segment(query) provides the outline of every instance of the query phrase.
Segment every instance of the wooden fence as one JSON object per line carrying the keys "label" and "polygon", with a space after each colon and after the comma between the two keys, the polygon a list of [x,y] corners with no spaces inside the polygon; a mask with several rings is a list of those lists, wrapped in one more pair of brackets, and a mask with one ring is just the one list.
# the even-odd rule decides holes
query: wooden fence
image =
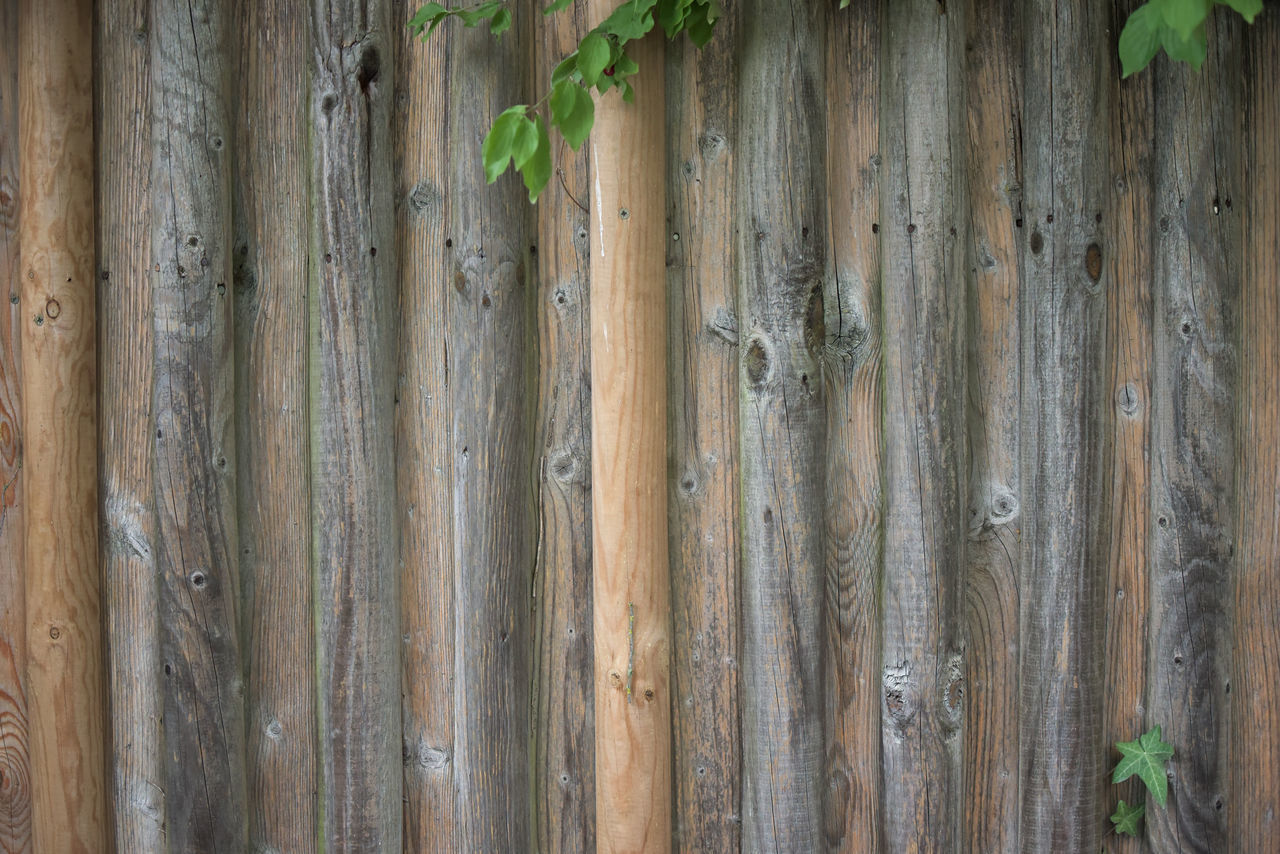
{"label": "wooden fence", "polygon": [[[1200,73],[1164,60],[1121,82],[1115,44],[1130,0],[776,0],[731,0],[707,49],[647,44],[635,108],[603,98],[594,139],[580,153],[556,143],[551,187],[535,208],[512,175],[486,187],[478,148],[494,115],[547,91],[551,69],[609,4],[592,0],[544,20],[540,0],[513,0],[514,30],[502,38],[450,26],[422,45],[404,27],[415,6],[403,0],[189,0],[0,0],[0,289],[10,304],[0,352],[0,851],[975,851],[1278,851],[1280,824],[1280,8],[1271,3],[1252,27],[1219,12]],[[1175,749],[1167,809],[1149,803],[1141,839],[1108,833],[1115,801],[1142,801],[1135,781],[1111,785],[1114,745],[1158,723]],[[627,343],[590,371],[612,322],[660,346]],[[654,489],[617,472],[622,458],[642,460]],[[633,445],[622,410],[659,429]],[[667,379],[630,392],[641,361]]]}

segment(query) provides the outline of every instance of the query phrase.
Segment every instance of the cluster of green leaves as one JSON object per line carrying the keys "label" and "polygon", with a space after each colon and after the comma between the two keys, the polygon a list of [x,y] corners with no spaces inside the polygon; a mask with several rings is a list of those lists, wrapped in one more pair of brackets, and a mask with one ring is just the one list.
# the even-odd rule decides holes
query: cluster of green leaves
{"label": "cluster of green leaves", "polygon": [[[1161,727],[1157,725],[1134,741],[1117,743],[1116,747],[1123,756],[1112,774],[1112,783],[1118,783],[1137,775],[1160,807],[1166,807],[1168,794],[1167,765],[1174,753],[1172,745],[1163,741]],[[1110,818],[1116,833],[1137,836],[1139,831],[1139,823],[1145,814],[1145,804],[1127,805],[1123,800],[1119,800],[1117,809]]]}
{"label": "cluster of green leaves", "polygon": [[[699,49],[708,43],[721,10],[719,0],[625,0],[599,25],[583,38],[575,50],[558,63],[551,76],[551,91],[533,105],[515,105],[499,115],[482,143],[482,159],[487,181],[492,184],[511,165],[522,175],[531,202],[535,202],[549,181],[552,173],[548,125],[539,109],[545,104],[549,111],[549,126],[557,130],[575,151],[587,137],[594,125],[595,109],[591,89],[602,95],[616,88],[628,103],[635,97],[630,79],[640,69],[625,47],[660,26],[669,40],[685,34]],[[510,12],[500,0],[488,0],[475,6],[453,9],[434,2],[420,8],[408,24],[425,41],[446,18],[457,17],[468,28],[487,22],[495,36],[511,27]],[[553,0],[543,13],[549,16],[569,6],[574,0]]]}
{"label": "cluster of green leaves", "polygon": [[1187,62],[1198,71],[1205,58],[1207,50],[1205,21],[1215,6],[1223,5],[1235,10],[1251,23],[1263,7],[1263,0],[1149,0],[1130,15],[1119,38],[1118,50],[1122,65],[1123,76],[1127,77],[1146,67],[1162,46],[1170,59]]}

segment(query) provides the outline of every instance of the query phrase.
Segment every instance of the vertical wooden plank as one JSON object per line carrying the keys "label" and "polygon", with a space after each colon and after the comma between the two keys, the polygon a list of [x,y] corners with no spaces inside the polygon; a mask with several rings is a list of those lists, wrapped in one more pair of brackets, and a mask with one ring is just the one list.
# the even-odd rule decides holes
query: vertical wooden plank
{"label": "vertical wooden plank", "polygon": [[389,4],[376,0],[316,0],[311,9],[312,68],[310,97],[312,217],[310,269],[310,332],[311,508],[317,643],[319,834],[322,850],[399,850],[402,838],[401,798],[398,540],[393,444],[397,339],[390,125],[394,79]]}
{"label": "vertical wooden plank", "polygon": [[242,664],[239,639],[233,405],[231,260],[229,71],[226,60],[228,18],[222,5],[154,0],[151,12],[152,162],[151,174],[154,340],[155,499],[159,539],[157,554],[166,694],[164,714],[168,769],[166,796],[168,845],[179,850],[238,850],[246,844]]}
{"label": "vertical wooden plank", "polygon": [[1240,197],[1235,110],[1242,73],[1238,17],[1219,15],[1210,27],[1210,59],[1199,73],[1165,62],[1155,67],[1156,210],[1155,389],[1152,399],[1154,532],[1146,726],[1162,723],[1165,740],[1175,744],[1168,809],[1147,809],[1147,833],[1152,849],[1207,852],[1228,850],[1223,809],[1227,699],[1224,692],[1230,674],[1227,615],[1235,539],[1234,490],[1238,307],[1236,297],[1241,244],[1235,198]]}
{"label": "vertical wooden plank", "polygon": [[21,222],[21,323],[24,546],[32,798],[32,840],[35,851],[96,851],[105,846],[108,830],[106,786],[105,717],[98,568],[96,425],[97,421],[94,275],[94,182],[92,47],[92,5],[84,0],[30,1],[19,4],[20,182],[24,194]]}
{"label": "vertical wooden plank", "polygon": [[513,8],[513,31],[501,40],[482,30],[452,30],[446,78],[450,86],[448,268],[452,288],[447,301],[451,436],[442,453],[451,456],[455,607],[454,772],[456,798],[455,850],[524,850],[532,845],[529,738],[532,673],[531,575],[535,566],[534,487],[532,480],[535,352],[530,218],[533,213],[518,177],[511,173],[491,189],[484,184],[479,146],[495,118],[508,107],[533,100],[524,83],[531,72],[531,4]]}
{"label": "vertical wooden plank", "polygon": [[1280,73],[1280,18],[1273,9],[1258,17],[1245,36],[1242,166],[1244,208],[1240,297],[1240,345],[1236,454],[1237,522],[1239,526],[1239,557],[1233,566],[1231,682],[1227,685],[1231,752],[1226,803],[1227,851],[1268,850],[1280,832],[1280,756],[1274,747],[1280,743],[1280,684],[1274,676],[1280,667],[1280,505],[1275,499],[1280,487],[1280,395],[1276,394],[1275,378],[1280,375],[1280,257],[1280,193],[1280,152],[1274,143],[1280,134],[1280,89],[1274,84]]}
{"label": "vertical wooden plank", "polygon": [[822,840],[823,699],[820,678],[826,411],[822,372],[825,325],[826,208],[823,191],[825,127],[822,29],[825,5],[804,1],[746,0],[741,4],[743,25],[738,124],[736,247],[738,276],[743,646],[743,849],[751,852],[816,850]]}
{"label": "vertical wooden plank", "polygon": [[826,333],[825,390],[827,397],[825,604],[823,623],[826,751],[824,828],[828,850],[873,853],[881,851],[880,592],[883,552],[881,461],[882,436],[880,266],[880,36],[884,3],[863,1],[833,15],[827,38],[827,157],[828,211],[834,291],[824,301]]}
{"label": "vertical wooden plank", "polygon": [[[404,26],[396,37],[395,80],[398,118],[393,124],[400,333],[395,440],[400,538],[404,851],[431,852],[450,847],[455,837],[454,717],[455,649],[453,455],[448,451],[451,426],[447,307],[451,286],[447,250],[448,158],[440,154],[447,150],[449,114],[445,74],[453,31],[438,33],[424,45]],[[397,27],[417,10],[417,0],[393,4],[392,24]]]}
{"label": "vertical wooden plank", "polygon": [[943,15],[934,1],[890,4],[883,25],[881,149],[888,192],[881,194],[883,269],[885,527],[884,531],[883,694],[884,841],[892,849],[948,852],[958,843],[960,828],[960,769],[964,679],[961,636],[966,475],[965,388],[966,201],[963,72],[963,6],[953,3]]}
{"label": "vertical wooden plank", "polygon": [[[1109,114],[1110,182],[1103,219],[1111,240],[1094,261],[1106,267],[1109,369],[1105,395],[1109,444],[1104,477],[1110,488],[1106,586],[1099,602],[1105,608],[1103,743],[1109,763],[1102,766],[1096,785],[1103,794],[1098,815],[1110,816],[1120,798],[1130,805],[1146,801],[1141,782],[1135,778],[1114,786],[1109,773],[1119,759],[1114,743],[1136,739],[1146,727],[1147,633],[1151,561],[1152,451],[1153,409],[1160,397],[1153,387],[1152,308],[1155,259],[1152,240],[1152,186],[1154,126],[1153,70],[1119,81],[1119,66],[1109,56],[1114,102]],[[1138,2],[1123,0],[1111,4],[1112,31],[1117,33]],[[1143,839],[1117,836],[1107,839],[1108,851],[1142,851]],[[1147,803],[1147,824],[1155,817],[1156,806]],[[1164,709],[1154,713],[1164,721]]]}
{"label": "vertical wooden plank", "polygon": [[114,840],[117,851],[159,851],[165,846],[166,805],[164,699],[156,548],[157,524],[154,500],[151,400],[154,373],[151,274],[151,101],[149,0],[104,6],[98,18],[97,133],[98,144],[99,366],[100,397],[101,541],[112,753],[111,773]]}
{"label": "vertical wooden plank", "polygon": [[231,287],[234,295],[238,470],[238,520],[246,691],[245,714],[249,850],[305,851],[316,841],[316,696],[311,573],[307,379],[309,186],[307,104],[308,28],[292,3],[255,1],[236,4],[239,97],[235,99],[237,169],[236,196],[237,230]]}
{"label": "vertical wooden plank", "polygon": [[[537,851],[582,852],[594,850],[596,837],[592,623],[589,307],[588,156],[585,146],[576,151],[552,136],[554,177],[539,201],[537,250],[539,351],[537,468],[539,514],[534,593],[537,624],[534,677],[534,788]],[[551,69],[574,50],[587,29],[583,4],[577,4],[537,24],[541,32],[536,92],[549,92]]]}
{"label": "vertical wooden plank", "polygon": [[[639,64],[633,105],[624,103],[616,91],[599,101],[590,146],[593,192],[591,198],[591,359],[593,582],[597,852],[663,852],[671,850],[671,720],[666,405],[665,143],[663,41],[655,34],[627,45],[628,54]],[[587,6],[590,23],[598,23],[614,8],[609,0],[591,0]]]}
{"label": "vertical wooden plank", "polygon": [[741,837],[741,759],[738,656],[741,642],[738,577],[740,542],[737,524],[738,468],[737,287],[732,230],[736,154],[738,13],[731,7],[717,23],[713,40],[699,52],[689,43],[669,51],[667,73],[667,184],[670,230],[666,242],[667,257],[671,466],[669,547],[673,612],[673,702],[675,842],[684,851],[738,851]]}
{"label": "vertical wooden plank", "polygon": [[1024,9],[1024,197],[1022,321],[1022,480],[1023,559],[1020,577],[1021,769],[1023,851],[1096,850],[1102,825],[1098,781],[1104,770],[1099,735],[1102,715],[1103,605],[1106,487],[1103,471],[1105,433],[1106,253],[1111,251],[1096,216],[1104,205],[1108,174],[1105,76],[1109,73],[1107,15],[1102,0],[1035,0]]}
{"label": "vertical wooden plank", "polygon": [[17,0],[4,0],[0,5],[0,57],[0,295],[8,309],[0,320],[0,600],[4,605],[0,610],[0,853],[17,854],[30,851],[30,774],[25,676],[25,625],[22,498],[21,486],[20,325],[24,312],[20,302],[19,245]]}
{"label": "vertical wooden plank", "polygon": [[973,0],[965,6],[969,210],[970,216],[969,263],[972,276],[967,305],[970,474],[968,484],[967,544],[964,618],[967,649],[964,756],[964,849],[985,852],[1019,851],[1018,635],[1020,544],[1019,408],[1020,394],[1020,279],[1017,220],[1021,215],[1021,104],[1022,92],[1019,20],[1023,4],[1017,0]]}

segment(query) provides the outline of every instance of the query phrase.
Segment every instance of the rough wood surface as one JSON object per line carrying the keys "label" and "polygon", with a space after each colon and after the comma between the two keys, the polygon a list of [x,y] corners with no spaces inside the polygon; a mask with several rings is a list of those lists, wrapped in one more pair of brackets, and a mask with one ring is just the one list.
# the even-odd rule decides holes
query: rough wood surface
{"label": "rough wood surface", "polygon": [[955,3],[943,15],[931,0],[888,5],[883,24],[881,147],[885,185],[894,189],[881,194],[882,284],[884,352],[884,537],[882,727],[885,814],[883,836],[887,845],[913,851],[948,851],[959,842],[964,668],[961,634],[967,476],[964,405],[966,374],[965,319],[967,220],[962,49],[964,9]]}
{"label": "rough wood surface", "polygon": [[1175,745],[1168,809],[1147,811],[1146,834],[1153,851],[1212,852],[1228,850],[1221,797],[1225,783],[1226,687],[1229,671],[1227,610],[1235,544],[1234,481],[1238,303],[1239,213],[1233,200],[1240,197],[1235,110],[1241,77],[1240,28],[1231,23],[1237,16],[1216,15],[1210,59],[1199,73],[1167,62],[1155,68],[1154,138],[1160,141],[1154,165],[1155,205],[1146,225],[1153,227],[1155,267],[1154,340],[1155,372],[1152,402],[1151,580],[1146,726],[1162,723],[1164,739]]}
{"label": "rough wood surface", "polygon": [[1270,8],[1246,30],[1242,95],[1242,165],[1243,226],[1239,318],[1239,372],[1235,469],[1238,554],[1232,566],[1232,633],[1230,681],[1223,689],[1230,725],[1231,758],[1227,778],[1225,851],[1261,851],[1273,848],[1280,829],[1280,755],[1280,682],[1275,678],[1280,647],[1280,524],[1280,435],[1280,394],[1276,394],[1276,377],[1280,375],[1280,288],[1275,287],[1280,275],[1280,194],[1274,190],[1280,186],[1280,88],[1274,84],[1280,72],[1280,17]]}
{"label": "rough wood surface", "polygon": [[393,448],[397,337],[390,129],[394,80],[389,4],[376,0],[316,0],[311,9],[312,64],[310,70],[311,174],[310,332],[311,510],[317,645],[319,833],[322,850],[399,850],[402,838],[402,793],[398,536]]}
{"label": "rough wood surface", "polygon": [[1024,198],[1022,239],[1021,384],[1023,557],[1020,576],[1020,670],[1022,841],[1023,851],[1097,850],[1103,823],[1097,782],[1104,772],[1103,747],[1097,739],[1102,720],[1103,591],[1106,571],[1105,526],[1107,487],[1103,473],[1105,421],[1106,256],[1112,250],[1100,221],[1109,182],[1105,74],[1111,42],[1106,33],[1108,18],[1103,0],[1034,0],[1024,8]]}
{"label": "rough wood surface", "polygon": [[99,430],[101,555],[112,742],[111,787],[116,851],[163,851],[165,843],[165,779],[164,698],[156,553],[157,522],[154,504],[151,403],[154,370],[151,277],[151,173],[149,0],[113,4],[99,16],[97,37],[98,67],[97,81],[98,198],[112,203],[99,205],[98,228],[100,426]]}
{"label": "rough wood surface", "polygon": [[152,260],[151,284],[154,316],[154,473],[158,534],[157,548],[165,701],[167,843],[176,850],[229,851],[245,847],[246,814],[242,664],[239,637],[232,354],[231,235],[231,135],[227,57],[229,14],[220,3],[196,4],[161,2],[151,8]]}
{"label": "rough wood surface", "polygon": [[[638,65],[634,104],[625,104],[617,94],[598,103],[595,127],[588,144],[591,161],[591,403],[596,800],[597,852],[665,852],[671,849],[671,752],[670,629],[667,495],[666,239],[663,42],[657,33],[627,46]],[[597,24],[614,5],[606,0],[590,0],[587,7],[590,21]]]}
{"label": "rough wood surface", "polygon": [[1021,108],[1020,0],[974,0],[965,6],[968,49],[964,68],[967,97],[970,286],[967,298],[968,444],[972,454],[967,492],[968,501],[965,600],[966,669],[964,699],[964,849],[980,852],[1010,852],[1019,850],[1019,722],[1018,637],[1020,546],[1020,302],[1021,288],[1017,220],[1021,215]]}
{"label": "rough wood surface", "polygon": [[97,419],[94,276],[94,177],[92,43],[92,4],[84,0],[27,1],[19,5],[19,154],[23,207],[21,218],[21,328],[22,470],[25,591],[32,806],[32,844],[35,851],[92,852],[105,847],[108,830],[103,650],[101,640],[97,509]]}
{"label": "rough wood surface", "polygon": [[529,784],[532,659],[531,581],[535,565],[534,404],[535,375],[534,276],[530,256],[532,210],[520,179],[512,172],[492,186],[485,186],[479,145],[495,118],[509,106],[534,100],[525,81],[531,72],[532,6],[513,7],[513,31],[498,41],[486,31],[451,31],[447,78],[450,82],[449,181],[446,270],[451,277],[447,302],[450,439],[440,453],[451,456],[455,617],[454,768],[457,828],[455,850],[526,850],[532,843]]}
{"label": "rough wood surface", "polygon": [[[589,176],[587,147],[574,150],[553,135],[553,178],[538,203],[537,268],[538,275],[539,437],[536,442],[539,507],[538,546],[534,588],[536,623],[534,722],[535,757],[533,785],[537,851],[584,852],[594,850],[596,832],[594,746],[594,663],[592,653],[592,606],[589,322]],[[542,21],[536,92],[547,92],[553,67],[574,49],[587,30],[583,3]]]}
{"label": "rough wood surface", "polygon": [[310,535],[307,372],[308,336],[308,220],[307,21],[290,2],[248,0],[235,5],[238,54],[236,112],[236,235],[228,299],[233,299],[235,327],[239,558],[246,684],[245,716],[249,851],[300,851],[311,850],[316,841],[316,697]]}
{"label": "rough wood surface", "polygon": [[[393,123],[400,330],[395,444],[401,552],[402,707],[405,852],[430,852],[449,847],[455,833],[454,764],[455,649],[453,455],[448,452],[451,420],[446,307],[452,287],[446,247],[448,160],[438,154],[447,148],[450,115],[445,76],[452,32],[438,33],[424,45],[406,27],[396,40],[395,81],[402,120]],[[418,3],[414,0],[394,5],[393,20],[409,20]]]}
{"label": "rough wood surface", "polygon": [[882,441],[880,209],[880,29],[884,3],[863,1],[833,16],[827,31],[827,191],[832,285],[824,301],[826,340],[824,374],[827,409],[824,608],[823,612],[824,722],[826,745],[824,826],[826,850],[869,853],[881,851],[880,607],[883,549],[881,462]]}
{"label": "rough wood surface", "polygon": [[738,851],[741,837],[741,768],[738,654],[740,647],[739,536],[736,513],[738,486],[737,284],[733,237],[737,102],[733,81],[737,68],[737,9],[728,5],[712,42],[699,52],[689,44],[669,49],[667,69],[667,186],[670,227],[667,240],[670,472],[670,546],[674,637],[685,639],[672,647],[675,845],[682,851]]}
{"label": "rough wood surface", "polygon": [[816,850],[822,840],[823,694],[820,678],[826,419],[822,352],[825,345],[825,283],[827,215],[823,187],[825,143],[823,5],[800,0],[744,0],[736,159],[735,235],[738,288],[742,626],[743,849],[750,852]]}
{"label": "rough wood surface", "polygon": [[30,850],[30,777],[25,670],[25,629],[22,496],[21,487],[20,333],[23,311],[20,301],[18,147],[18,53],[17,48],[18,0],[0,1],[0,40],[0,297],[7,308],[0,318],[0,604],[0,691],[0,853],[24,854]]}

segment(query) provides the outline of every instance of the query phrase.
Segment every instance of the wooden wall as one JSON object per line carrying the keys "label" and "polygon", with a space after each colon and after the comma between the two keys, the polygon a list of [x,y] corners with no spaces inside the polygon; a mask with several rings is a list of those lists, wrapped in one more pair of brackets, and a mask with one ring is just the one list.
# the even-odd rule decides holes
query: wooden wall
{"label": "wooden wall", "polygon": [[[707,49],[667,45],[664,92],[638,99],[667,132],[658,170],[620,188],[658,202],[636,212],[665,243],[669,611],[653,637],[670,636],[669,667],[671,752],[634,795],[661,801],[645,851],[1265,851],[1280,834],[1280,409],[1280,89],[1280,9],[1271,4],[1252,27],[1217,13],[1200,73],[1166,61],[1121,82],[1114,39],[1137,0],[885,0],[732,0]],[[554,65],[588,29],[587,3],[543,19],[540,1],[517,0],[507,37],[448,25],[426,45],[409,37],[413,0],[315,0],[307,15],[285,1],[101,3],[94,18],[96,205],[67,239],[96,242],[97,414],[46,424],[31,413],[59,410],[29,360],[71,377],[27,340],[62,328],[28,304],[20,212],[55,210],[68,182],[18,178],[57,173],[18,95],[38,3],[0,0],[0,289],[9,311],[0,327],[0,852],[31,852],[43,825],[99,834],[82,850],[161,851],[628,851],[620,822],[597,810],[597,691],[611,690],[593,655],[593,501],[592,404],[619,376],[591,379],[593,251],[599,158],[553,140],[553,179],[535,208],[514,175],[485,186],[478,147],[496,114],[542,96]],[[26,590],[37,559],[66,571],[65,553],[23,515],[86,471],[66,442],[97,433],[97,544],[104,657],[72,655],[80,682],[48,680],[49,628],[93,614]],[[1118,798],[1142,799],[1134,781],[1111,786],[1114,746],[1158,723],[1175,749],[1167,810],[1148,803],[1143,839],[1118,840],[1106,820]],[[30,744],[36,707],[96,709],[103,737]],[[55,803],[40,788],[75,766],[91,767]]]}

